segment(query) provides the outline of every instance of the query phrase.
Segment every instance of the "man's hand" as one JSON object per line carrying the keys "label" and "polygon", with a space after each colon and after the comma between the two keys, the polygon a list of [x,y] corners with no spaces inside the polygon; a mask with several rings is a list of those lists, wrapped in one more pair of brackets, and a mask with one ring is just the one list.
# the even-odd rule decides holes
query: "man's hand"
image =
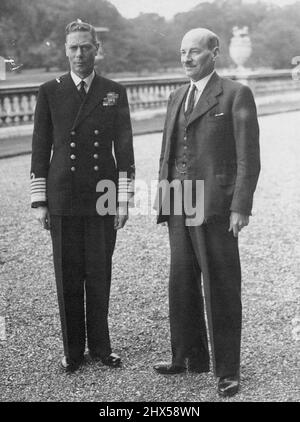
{"label": "man's hand", "polygon": [[43,228],[47,230],[50,230],[50,215],[47,207],[45,207],[41,206],[41,207],[31,209],[33,210],[34,217],[38,220],[42,227]]}
{"label": "man's hand", "polygon": [[236,212],[231,212],[230,219],[230,224],[228,232],[233,231],[234,238],[235,237],[239,237],[238,236],[239,231],[241,231],[243,227],[247,226],[249,223],[249,217],[248,215],[244,215]]}
{"label": "man's hand", "polygon": [[129,217],[128,214],[128,207],[126,206],[121,206],[123,207],[118,207],[116,217],[115,215],[114,226],[115,230],[118,230],[124,227]]}

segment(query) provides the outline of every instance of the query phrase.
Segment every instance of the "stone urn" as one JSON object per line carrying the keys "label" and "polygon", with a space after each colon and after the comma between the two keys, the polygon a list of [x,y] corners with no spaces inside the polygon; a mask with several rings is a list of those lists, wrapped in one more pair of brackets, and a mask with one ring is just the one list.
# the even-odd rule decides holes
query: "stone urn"
{"label": "stone urn", "polygon": [[230,43],[229,50],[230,55],[232,59],[237,66],[237,70],[240,71],[246,70],[245,69],[244,65],[250,56],[252,51],[252,47],[250,38],[248,34],[248,27],[244,26],[246,27],[241,28],[235,27],[233,29],[233,36]]}

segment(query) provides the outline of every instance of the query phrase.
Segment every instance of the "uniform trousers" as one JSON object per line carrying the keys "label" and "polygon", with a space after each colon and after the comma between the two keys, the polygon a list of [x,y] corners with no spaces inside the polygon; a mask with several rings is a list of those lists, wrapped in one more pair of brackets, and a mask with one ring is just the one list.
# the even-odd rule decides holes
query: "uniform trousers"
{"label": "uniform trousers", "polygon": [[53,254],[58,300],[65,356],[71,360],[81,359],[84,353],[86,336],[89,350],[103,358],[111,353],[108,322],[108,314],[111,277],[111,265],[117,232],[114,229],[114,216],[61,216],[51,215],[51,233],[53,248]]}
{"label": "uniform trousers", "polygon": [[[210,218],[200,226],[185,226],[185,214],[169,216],[168,222],[171,256],[171,263],[169,285],[170,327],[171,336],[172,358],[173,364],[184,366],[187,359],[190,365],[198,367],[202,372],[207,372],[209,368],[209,353],[207,332],[204,308],[205,303],[213,363],[214,371],[217,377],[236,374],[239,369],[240,361],[241,321],[242,316],[241,293],[241,273],[237,238],[233,236],[232,232],[228,232],[229,224],[229,217],[217,216]],[[204,291],[205,302],[203,296]]]}

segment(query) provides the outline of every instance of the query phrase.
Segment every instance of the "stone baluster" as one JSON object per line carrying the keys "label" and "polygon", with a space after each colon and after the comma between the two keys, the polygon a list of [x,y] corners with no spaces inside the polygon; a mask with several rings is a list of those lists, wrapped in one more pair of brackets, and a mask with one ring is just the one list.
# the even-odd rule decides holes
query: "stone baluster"
{"label": "stone baluster", "polygon": [[[140,109],[143,109],[147,103],[150,105],[149,102],[150,87],[145,85],[142,88],[141,92],[141,96]],[[150,101],[151,103],[151,100]]]}
{"label": "stone baluster", "polygon": [[148,88],[148,102],[149,108],[154,108],[155,98],[154,99],[153,85],[150,85]]}
{"label": "stone baluster", "polygon": [[22,95],[21,98],[20,102],[21,118],[21,122],[26,122],[28,121],[28,117],[27,110],[28,99],[26,95]]}
{"label": "stone baluster", "polygon": [[20,119],[20,101],[19,103],[20,97],[16,95],[14,95],[11,97],[12,113],[12,120],[14,124],[15,124],[19,123]]}
{"label": "stone baluster", "polygon": [[29,120],[32,121],[33,121],[34,114],[36,103],[37,96],[36,94],[32,94],[30,95],[29,106]]}
{"label": "stone baluster", "polygon": [[132,107],[132,111],[135,111],[137,108],[138,98],[139,100],[138,95],[138,88],[136,86],[132,86],[134,87],[131,87],[132,95],[132,101],[131,105]]}
{"label": "stone baluster", "polygon": [[5,96],[3,101],[3,105],[4,111],[6,117],[4,121],[5,124],[9,124],[12,122],[11,113],[12,115],[11,98],[10,96]]}

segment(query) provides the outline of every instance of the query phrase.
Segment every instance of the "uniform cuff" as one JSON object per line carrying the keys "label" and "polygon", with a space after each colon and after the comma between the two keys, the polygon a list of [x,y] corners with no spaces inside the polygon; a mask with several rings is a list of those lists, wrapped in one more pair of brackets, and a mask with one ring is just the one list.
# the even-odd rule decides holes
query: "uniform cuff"
{"label": "uniform cuff", "polygon": [[129,178],[119,178],[118,187],[118,204],[123,204],[121,205],[128,204],[134,193],[134,180],[133,180]]}
{"label": "uniform cuff", "polygon": [[47,202],[46,189],[46,178],[33,178],[35,179],[31,179],[31,203],[42,202]]}

